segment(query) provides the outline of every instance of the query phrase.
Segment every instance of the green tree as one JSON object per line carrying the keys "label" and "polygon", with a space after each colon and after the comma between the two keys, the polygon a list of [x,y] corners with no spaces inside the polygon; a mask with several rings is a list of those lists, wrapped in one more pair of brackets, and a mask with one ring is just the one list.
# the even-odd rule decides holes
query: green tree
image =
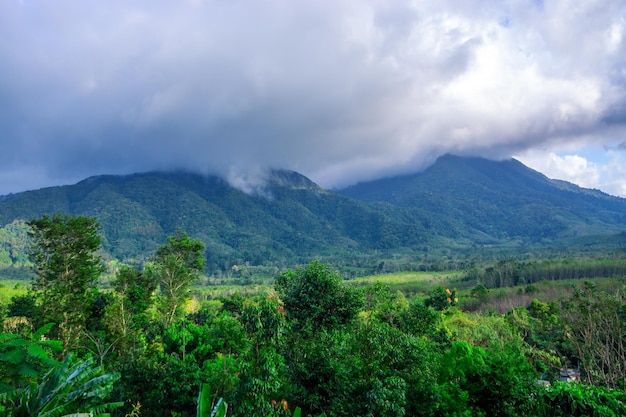
{"label": "green tree", "polygon": [[412,299],[407,309],[403,310],[399,320],[400,328],[405,332],[417,336],[426,336],[433,340],[439,341],[445,334],[442,323],[441,314],[432,307],[426,306],[420,299]]}
{"label": "green tree", "polygon": [[[118,397],[129,400],[129,405],[138,401],[142,404],[141,415],[163,415],[163,409],[181,416],[192,416],[196,407],[197,388],[204,383],[208,383],[210,387],[210,395],[213,401],[223,397],[229,400],[237,395],[237,389],[242,373],[243,356],[247,356],[250,345],[243,324],[227,312],[210,312],[202,310],[188,319],[178,320],[160,335],[161,342],[154,341],[148,344],[142,354],[121,355],[119,367],[122,377],[116,388]],[[245,396],[246,392],[242,392],[241,397]]]}
{"label": "green tree", "polygon": [[316,260],[304,267],[282,273],[276,280],[275,287],[283,301],[288,319],[294,321],[296,328],[314,333],[320,328],[329,328],[348,323],[356,317],[360,309],[364,304],[363,294],[356,289],[344,286],[340,274]]}
{"label": "green tree", "polygon": [[239,415],[272,415],[271,400],[280,400],[283,389],[285,368],[284,358],[281,352],[284,341],[285,321],[285,315],[283,307],[276,293],[271,293],[266,296],[244,301],[240,317],[241,322],[253,346],[242,359],[238,390],[233,402],[233,408]]}
{"label": "green tree", "polygon": [[158,305],[164,325],[168,328],[180,313],[179,308],[188,295],[191,284],[198,279],[204,268],[205,260],[203,255],[204,245],[201,241],[189,238],[186,233],[179,231],[175,236],[169,236],[167,245],[159,247],[151,265],[146,272],[159,283],[161,293]]}
{"label": "green tree", "polygon": [[0,265],[20,267],[26,266],[28,259],[28,232],[29,228],[23,220],[13,220],[12,222],[0,228]]}
{"label": "green tree", "polygon": [[623,388],[626,380],[626,339],[624,321],[620,316],[626,302],[626,297],[623,290],[609,294],[603,291],[599,291],[592,282],[587,281],[582,288],[576,288],[573,296],[565,302],[562,311],[561,318],[565,326],[565,331],[576,352],[582,371],[582,378],[592,385],[603,385],[610,388]]}
{"label": "green tree", "polygon": [[33,288],[40,301],[43,322],[54,322],[58,324],[58,335],[64,346],[64,353],[71,346],[76,345],[80,334],[85,328],[88,312],[94,300],[96,284],[100,275],[104,270],[101,257],[95,254],[100,247],[99,225],[96,219],[84,216],[56,215],[52,217],[45,215],[40,219],[31,220],[28,224],[31,229],[29,234],[32,239],[30,258],[33,263],[36,276],[33,283]]}
{"label": "green tree", "polygon": [[487,349],[461,341],[454,341],[442,358],[439,376],[442,389],[442,415],[514,416],[528,415],[531,404],[532,395],[536,388],[536,380],[538,376],[515,344],[494,346]]}
{"label": "green tree", "polygon": [[147,312],[154,302],[154,293],[158,284],[154,275],[145,272],[123,264],[118,271],[112,285],[114,291],[111,303],[106,308],[106,321],[109,332],[121,338],[121,342],[125,350],[137,344],[143,336],[143,330],[149,321]]}
{"label": "green tree", "polygon": [[408,308],[409,304],[403,293],[399,291],[392,293],[389,285],[380,283],[376,283],[367,287],[364,292],[365,298],[365,304],[364,308],[367,316],[393,325],[397,325],[404,311]]}
{"label": "green tree", "polygon": [[41,307],[37,305],[37,298],[32,294],[26,294],[22,295],[17,295],[12,297],[7,309],[7,317],[24,317],[29,321],[31,325],[37,324],[41,317]]}
{"label": "green tree", "polygon": [[432,307],[436,310],[442,311],[447,309],[452,306],[455,306],[458,302],[458,298],[455,290],[452,290],[439,286],[433,290],[428,298],[424,301],[424,305]]}

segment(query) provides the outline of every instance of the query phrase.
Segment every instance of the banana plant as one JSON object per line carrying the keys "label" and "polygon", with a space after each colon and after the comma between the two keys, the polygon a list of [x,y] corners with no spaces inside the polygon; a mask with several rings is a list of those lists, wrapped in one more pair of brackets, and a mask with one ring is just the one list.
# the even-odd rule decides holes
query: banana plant
{"label": "banana plant", "polygon": [[0,395],[0,403],[7,404],[8,415],[12,417],[28,417],[32,416],[45,417],[109,417],[109,412],[123,405],[123,402],[108,402],[107,400],[115,382],[120,378],[119,374],[106,374],[101,366],[95,366],[93,357],[84,360],[74,361],[70,355],[58,367],[54,368],[44,375],[38,382],[32,383],[24,388]]}

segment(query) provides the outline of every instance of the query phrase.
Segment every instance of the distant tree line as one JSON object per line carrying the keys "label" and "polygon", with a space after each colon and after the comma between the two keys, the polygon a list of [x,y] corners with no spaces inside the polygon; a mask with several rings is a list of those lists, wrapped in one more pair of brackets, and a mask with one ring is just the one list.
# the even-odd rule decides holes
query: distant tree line
{"label": "distant tree line", "polygon": [[463,280],[472,281],[490,288],[502,288],[535,283],[541,281],[547,281],[573,279],[622,277],[626,277],[626,254],[617,254],[612,257],[599,259],[589,258],[571,258],[527,261],[503,260],[486,267],[475,267],[465,272]]}

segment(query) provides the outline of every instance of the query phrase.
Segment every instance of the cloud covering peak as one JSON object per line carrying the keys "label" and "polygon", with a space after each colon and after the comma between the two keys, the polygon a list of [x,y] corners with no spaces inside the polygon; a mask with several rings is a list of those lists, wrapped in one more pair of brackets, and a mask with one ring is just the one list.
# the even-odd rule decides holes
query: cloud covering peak
{"label": "cloud covering peak", "polygon": [[[626,120],[626,6],[621,2],[601,0],[587,2],[524,0],[505,2],[448,0],[423,2],[363,0],[313,1],[134,1],[2,1],[0,3],[0,194],[71,181],[102,173],[125,173],[155,169],[187,169],[244,179],[262,168],[284,168],[301,172],[327,188],[377,177],[420,170],[445,153],[503,158],[518,156],[524,162],[549,163],[556,170],[560,159],[590,147],[610,149],[610,162],[619,167],[624,154],[624,124]],[[626,188],[626,179],[615,170],[605,173],[614,193]]]}

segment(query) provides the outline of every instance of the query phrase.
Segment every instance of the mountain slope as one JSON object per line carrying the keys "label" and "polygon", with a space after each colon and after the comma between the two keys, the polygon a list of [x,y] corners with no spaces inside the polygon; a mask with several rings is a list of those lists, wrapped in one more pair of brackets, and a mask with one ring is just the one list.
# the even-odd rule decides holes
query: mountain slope
{"label": "mountain slope", "polygon": [[519,238],[533,241],[599,233],[616,233],[626,229],[626,200],[597,191],[584,189],[565,182],[552,180],[514,160],[497,162],[479,158],[464,158],[447,155],[438,159],[435,164],[422,173],[374,181],[360,184],[337,191],[342,195],[366,202],[383,202],[406,208],[415,221],[421,221],[445,235],[454,238],[465,237],[478,242],[485,242]]}
{"label": "mountain slope", "polygon": [[207,245],[208,264],[214,269],[225,269],[236,264],[248,262],[255,265],[267,263],[292,264],[316,257],[345,251],[362,252],[390,247],[410,246],[423,241],[425,233],[416,225],[403,222],[396,216],[382,212],[368,205],[324,190],[306,178],[294,172],[274,171],[265,186],[255,194],[249,195],[232,187],[221,178],[184,173],[149,173],[124,176],[99,176],[90,178],[71,186],[55,187],[8,196],[0,200],[0,225],[8,224],[17,219],[27,220],[56,212],[94,216],[101,222],[104,250],[114,257],[125,260],[136,258],[144,258],[165,242],[165,237],[180,229],[201,240]]}
{"label": "mountain slope", "polygon": [[[536,243],[565,247],[577,236],[619,236],[617,246],[624,240],[626,227],[626,200],[550,179],[514,160],[496,162],[483,159],[444,156],[422,173],[369,182],[332,192],[323,189],[302,175],[288,171],[273,171],[253,194],[247,194],[231,186],[222,178],[185,173],[147,173],[122,176],[96,176],[70,186],[54,187],[0,197],[0,265],[23,262],[25,225],[18,220],[28,220],[55,213],[83,214],[97,217],[102,225],[103,248],[107,256],[126,261],[147,259],[178,228],[205,242],[208,271],[229,271],[233,266],[245,264],[284,267],[306,262],[318,257],[330,262],[356,265],[368,256],[370,262],[376,259],[424,258],[446,251],[476,247],[527,247]],[[585,243],[615,241],[604,237],[586,238]]]}

